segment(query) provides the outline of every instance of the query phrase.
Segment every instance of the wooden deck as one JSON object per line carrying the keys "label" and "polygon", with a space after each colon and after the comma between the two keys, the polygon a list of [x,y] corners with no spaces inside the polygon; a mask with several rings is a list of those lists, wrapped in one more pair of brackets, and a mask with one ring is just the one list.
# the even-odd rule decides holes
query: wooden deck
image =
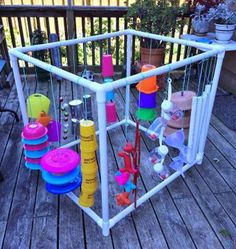
{"label": "wooden deck", "polygon": [[[133,248],[156,249],[191,249],[195,248],[202,249],[236,249],[236,133],[230,130],[214,116],[211,121],[203,164],[192,168],[186,173],[185,178],[180,177],[161,191],[126,218],[114,226],[109,237],[103,237],[101,231],[93,221],[85,214],[66,196],[56,196],[46,192],[43,182],[39,173],[35,171],[30,171],[25,168],[21,140],[22,123],[15,123],[12,117],[5,112],[0,119],[0,154],[1,162],[0,169],[6,180],[0,183],[0,246],[4,249],[22,249],[33,248],[52,249],[56,248],[65,249],[83,248],[92,249],[100,248],[117,249]],[[119,188],[113,180],[114,174],[122,161],[116,154],[123,146],[125,142],[125,134],[123,128],[118,128],[109,132],[108,140],[109,144],[108,151],[109,155],[110,197],[111,217],[121,209],[115,205],[114,196],[119,192]],[[138,193],[141,194],[153,187],[159,180],[147,159],[148,151],[154,147],[154,143],[148,140],[143,133],[142,140],[142,172],[138,187]],[[14,86],[10,91],[6,89],[0,90],[0,99],[1,105],[19,111],[16,90]],[[72,89],[71,83],[53,86],[56,97],[63,96],[65,102],[76,97],[76,89]],[[31,93],[35,91],[51,95],[49,83],[37,84],[34,78],[29,78],[30,87],[25,86],[25,92]],[[116,102],[119,118],[124,106],[124,91],[120,90],[116,95]],[[135,91],[132,89],[131,102],[131,116],[134,117],[135,109]],[[96,204],[94,208],[100,215],[100,196],[98,191],[96,198]],[[128,134],[129,138],[134,137],[134,130],[131,129]]]}

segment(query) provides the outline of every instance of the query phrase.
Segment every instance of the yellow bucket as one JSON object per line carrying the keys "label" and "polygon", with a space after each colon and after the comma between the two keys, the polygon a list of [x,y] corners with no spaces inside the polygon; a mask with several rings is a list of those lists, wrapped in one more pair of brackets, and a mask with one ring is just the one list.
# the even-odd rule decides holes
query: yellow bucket
{"label": "yellow bucket", "polygon": [[94,204],[94,195],[89,193],[87,193],[82,190],[81,193],[79,200],[79,204],[84,207],[92,207]]}
{"label": "yellow bucket", "polygon": [[80,123],[80,131],[81,147],[81,151],[86,152],[94,152],[97,148],[96,136],[95,131],[94,122],[90,120],[81,120]]}
{"label": "yellow bucket", "polygon": [[81,151],[81,169],[83,173],[88,174],[92,174],[97,172],[98,168],[97,163],[96,156],[95,152],[85,152]]}
{"label": "yellow bucket", "polygon": [[97,188],[97,175],[96,173],[90,174],[84,174],[83,172],[82,177],[82,188],[85,192],[90,193],[95,193]]}
{"label": "yellow bucket", "polygon": [[27,109],[28,117],[33,118],[37,118],[39,117],[41,112],[48,114],[49,109],[50,105],[50,100],[45,96],[41,94],[37,93],[30,95],[27,100]]}

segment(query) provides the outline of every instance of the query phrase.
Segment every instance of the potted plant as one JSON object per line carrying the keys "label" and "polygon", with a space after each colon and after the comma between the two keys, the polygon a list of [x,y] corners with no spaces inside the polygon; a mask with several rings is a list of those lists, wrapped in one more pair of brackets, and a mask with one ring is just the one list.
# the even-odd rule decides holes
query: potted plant
{"label": "potted plant", "polygon": [[[131,5],[128,10],[127,17],[129,23],[131,27],[140,31],[161,35],[167,36],[175,29],[179,26],[179,22],[177,21],[177,17],[183,13],[183,8],[178,5],[178,1],[172,0],[158,0],[160,1],[152,0],[136,0],[136,2]],[[141,38],[141,63],[150,63],[158,67],[161,65],[164,59],[164,54],[166,46],[166,42],[157,40],[152,40],[148,38]]]}
{"label": "potted plant", "polygon": [[192,15],[190,16],[193,16],[192,22],[192,26],[195,34],[199,36],[205,36],[207,33],[209,29],[209,17],[207,13],[204,13],[206,7],[204,5],[198,4],[197,4],[195,9],[195,13]]}
{"label": "potted plant", "polygon": [[216,41],[220,43],[228,43],[231,39],[233,35],[235,29],[236,19],[236,11],[233,9],[235,4],[235,0],[225,0],[224,3],[221,3],[217,6],[209,9],[208,14],[209,18],[214,21],[215,25],[215,31]]}

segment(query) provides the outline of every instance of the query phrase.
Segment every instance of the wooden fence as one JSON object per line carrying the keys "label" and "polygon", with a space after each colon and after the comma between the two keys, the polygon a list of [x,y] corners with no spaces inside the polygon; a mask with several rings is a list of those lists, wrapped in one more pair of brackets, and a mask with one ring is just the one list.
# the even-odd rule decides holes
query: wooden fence
{"label": "wooden fence", "polygon": [[[24,46],[30,44],[30,36],[35,29],[37,29],[45,32],[47,36],[51,33],[56,33],[61,40],[92,35],[121,30],[128,27],[127,21],[124,16],[127,12],[127,7],[103,7],[83,6],[79,7],[75,6],[67,7],[69,6],[1,6],[0,11],[0,24],[3,23],[7,39],[8,47]],[[79,45],[74,49],[73,47],[69,48],[64,48],[62,55],[62,59],[63,65],[71,68],[76,65],[86,63],[90,66],[100,66],[102,54],[107,50],[113,54],[114,62],[115,66],[122,66],[125,60],[126,40],[123,36],[105,41],[95,42],[86,45],[86,57],[83,56],[83,48]],[[172,44],[166,56],[166,62],[171,62],[186,56],[186,50],[181,46]],[[183,23],[178,31],[174,30],[171,35],[178,38],[183,32],[189,33],[191,28],[191,18],[187,15],[179,17],[183,20]],[[139,50],[140,44],[138,39],[134,39],[133,50],[134,57],[133,60],[137,59],[139,55]]]}

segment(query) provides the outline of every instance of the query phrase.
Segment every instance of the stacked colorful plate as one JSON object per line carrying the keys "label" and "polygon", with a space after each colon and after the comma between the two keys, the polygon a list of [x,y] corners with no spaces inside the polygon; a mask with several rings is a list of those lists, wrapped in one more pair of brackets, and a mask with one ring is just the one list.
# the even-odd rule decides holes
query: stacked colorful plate
{"label": "stacked colorful plate", "polygon": [[47,128],[45,127],[41,124],[37,122],[33,122],[35,123],[30,123],[24,127],[23,131],[21,135],[22,137],[22,141],[24,149],[25,161],[25,166],[30,169],[35,170],[41,170],[40,161],[41,157],[45,155],[49,150],[48,138],[47,133]]}
{"label": "stacked colorful plate", "polygon": [[82,179],[81,175],[80,166],[80,158],[79,154],[72,150],[67,148],[59,148],[54,150],[50,151],[42,157],[41,161],[42,171],[42,176],[46,183],[46,188],[48,192],[55,194],[62,194],[70,192],[77,188],[81,186]]}

